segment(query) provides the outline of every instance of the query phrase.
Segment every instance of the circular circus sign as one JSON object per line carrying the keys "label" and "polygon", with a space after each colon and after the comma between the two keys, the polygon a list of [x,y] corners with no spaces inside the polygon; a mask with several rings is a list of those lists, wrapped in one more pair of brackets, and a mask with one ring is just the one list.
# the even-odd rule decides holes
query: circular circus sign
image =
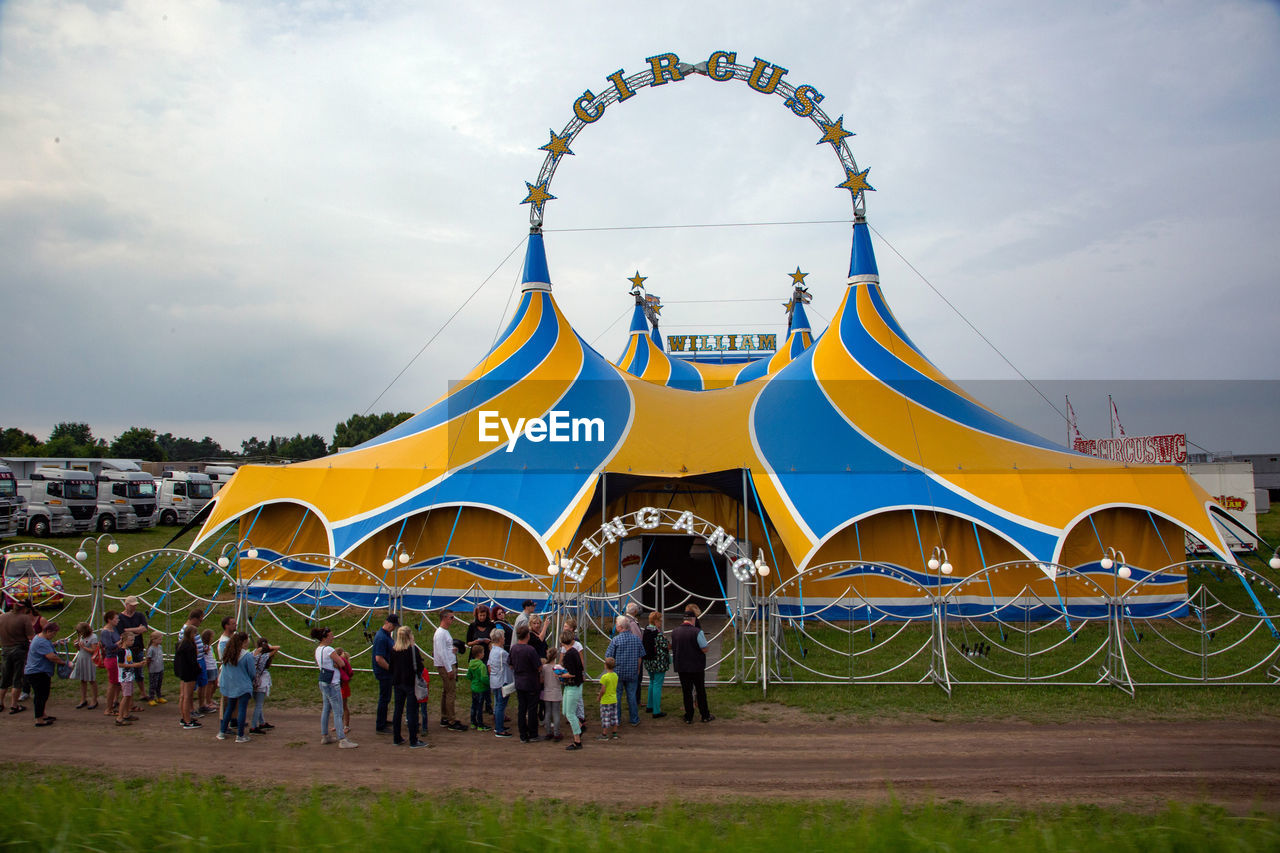
{"label": "circular circus sign", "polygon": [[867,181],[869,169],[860,170],[845,140],[854,134],[843,127],[843,115],[832,121],[819,105],[825,96],[809,83],[795,86],[783,79],[790,70],[757,56],[751,65],[738,64],[735,51],[716,50],[704,61],[694,64],[682,62],[674,52],[646,57],[647,69],[629,75],[622,68],[606,76],[608,85],[597,94],[588,88],[572,104],[573,116],[559,134],[550,129],[550,140],[538,149],[547,152],[536,182],[525,182],[527,193],[521,204],[530,204],[530,224],[537,231],[543,224],[545,203],[556,198],[550,191],[550,183],[563,157],[574,155],[570,144],[586,126],[600,120],[611,105],[627,101],[646,88],[654,88],[700,76],[717,82],[742,81],[756,92],[783,97],[785,106],[797,117],[810,119],[821,134],[816,144],[831,144],[844,171],[844,180],[835,187],[849,191],[856,217],[865,214],[864,192],[875,190]]}
{"label": "circular circus sign", "polygon": [[581,542],[576,552],[570,557],[558,551],[548,567],[548,573],[553,576],[562,572],[568,581],[579,584],[588,573],[590,561],[601,556],[606,546],[620,541],[636,531],[649,532],[664,526],[674,533],[686,533],[704,540],[708,548],[729,559],[735,578],[740,582],[746,582],[754,576],[766,577],[771,570],[764,560],[762,550],[753,561],[747,548],[740,543],[720,526],[696,516],[692,512],[643,507],[634,512],[614,517]]}

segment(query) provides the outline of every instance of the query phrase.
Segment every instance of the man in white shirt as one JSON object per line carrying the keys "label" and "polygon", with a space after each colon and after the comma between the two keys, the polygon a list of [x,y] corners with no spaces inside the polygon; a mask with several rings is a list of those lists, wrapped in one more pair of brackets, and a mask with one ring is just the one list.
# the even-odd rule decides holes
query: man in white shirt
{"label": "man in white shirt", "polygon": [[450,630],[454,617],[452,610],[443,610],[440,615],[439,622],[433,638],[433,660],[441,679],[441,727],[452,731],[466,731],[467,727],[455,717],[455,700],[457,673],[457,659]]}

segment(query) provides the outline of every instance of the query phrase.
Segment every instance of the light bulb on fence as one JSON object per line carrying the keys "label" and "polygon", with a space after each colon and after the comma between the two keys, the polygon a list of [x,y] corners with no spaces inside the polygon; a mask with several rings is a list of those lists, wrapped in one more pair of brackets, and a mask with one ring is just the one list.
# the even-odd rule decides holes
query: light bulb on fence
{"label": "light bulb on fence", "polygon": [[941,564],[941,570],[942,574],[947,575],[951,575],[953,571],[953,566],[949,562],[945,562]]}
{"label": "light bulb on fence", "polygon": [[258,559],[258,552],[256,548],[250,548],[247,552],[247,557],[250,559]]}
{"label": "light bulb on fence", "polygon": [[934,571],[939,569],[940,564],[937,558],[931,557],[927,563],[929,570]]}
{"label": "light bulb on fence", "polygon": [[1100,562],[1101,568],[1105,570],[1111,570],[1114,564],[1110,557],[1104,557]]}
{"label": "light bulb on fence", "polygon": [[217,561],[218,566],[225,569],[229,566],[230,561],[225,555],[219,557]]}
{"label": "light bulb on fence", "polygon": [[549,575],[555,577],[559,572],[559,566],[554,562],[549,564],[547,570]]}
{"label": "light bulb on fence", "polygon": [[408,564],[411,560],[411,556],[404,552],[401,552],[398,557],[399,562],[403,565]]}
{"label": "light bulb on fence", "polygon": [[1118,576],[1122,579],[1127,579],[1131,576],[1131,572],[1130,568],[1126,565],[1121,565],[1117,572]]}
{"label": "light bulb on fence", "polygon": [[1269,562],[1270,567],[1274,570],[1280,571],[1280,555],[1272,557]]}
{"label": "light bulb on fence", "polygon": [[382,566],[384,570],[389,570],[393,568],[394,564],[390,558],[387,558],[382,561]]}
{"label": "light bulb on fence", "polygon": [[75,556],[78,561],[82,561],[86,560],[88,555],[86,551],[82,550],[76,552]]}
{"label": "light bulb on fence", "polygon": [[109,553],[117,553],[119,550],[119,546],[116,542],[112,542],[108,544],[107,549]]}
{"label": "light bulb on fence", "polygon": [[759,576],[763,577],[767,577],[770,572],[770,567],[766,564],[761,563],[757,565],[757,572]]}

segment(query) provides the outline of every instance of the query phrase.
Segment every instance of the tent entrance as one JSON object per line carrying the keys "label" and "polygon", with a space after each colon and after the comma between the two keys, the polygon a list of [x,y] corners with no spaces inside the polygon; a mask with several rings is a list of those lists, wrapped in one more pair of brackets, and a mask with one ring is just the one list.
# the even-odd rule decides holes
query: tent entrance
{"label": "tent entrance", "polygon": [[704,541],[691,535],[657,534],[640,537],[642,561],[637,588],[639,602],[645,610],[661,609],[668,616],[682,612],[687,604],[694,603],[705,612],[723,612],[726,595],[726,560],[711,560]]}

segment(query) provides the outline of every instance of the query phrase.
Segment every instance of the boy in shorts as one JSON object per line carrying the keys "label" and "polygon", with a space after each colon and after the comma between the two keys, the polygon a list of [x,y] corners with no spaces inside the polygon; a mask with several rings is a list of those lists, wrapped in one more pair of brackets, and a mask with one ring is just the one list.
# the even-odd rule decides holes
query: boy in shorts
{"label": "boy in shorts", "polygon": [[135,680],[138,676],[140,669],[146,665],[145,658],[135,660],[133,647],[121,647],[121,659],[118,663],[121,695],[116,726],[128,726],[138,718],[131,714]]}
{"label": "boy in shorts", "polygon": [[600,678],[599,704],[602,732],[598,739],[603,740],[618,739],[619,712],[617,691],[618,683],[618,677],[615,671],[616,662],[613,657],[606,657],[604,661],[605,671]]}

